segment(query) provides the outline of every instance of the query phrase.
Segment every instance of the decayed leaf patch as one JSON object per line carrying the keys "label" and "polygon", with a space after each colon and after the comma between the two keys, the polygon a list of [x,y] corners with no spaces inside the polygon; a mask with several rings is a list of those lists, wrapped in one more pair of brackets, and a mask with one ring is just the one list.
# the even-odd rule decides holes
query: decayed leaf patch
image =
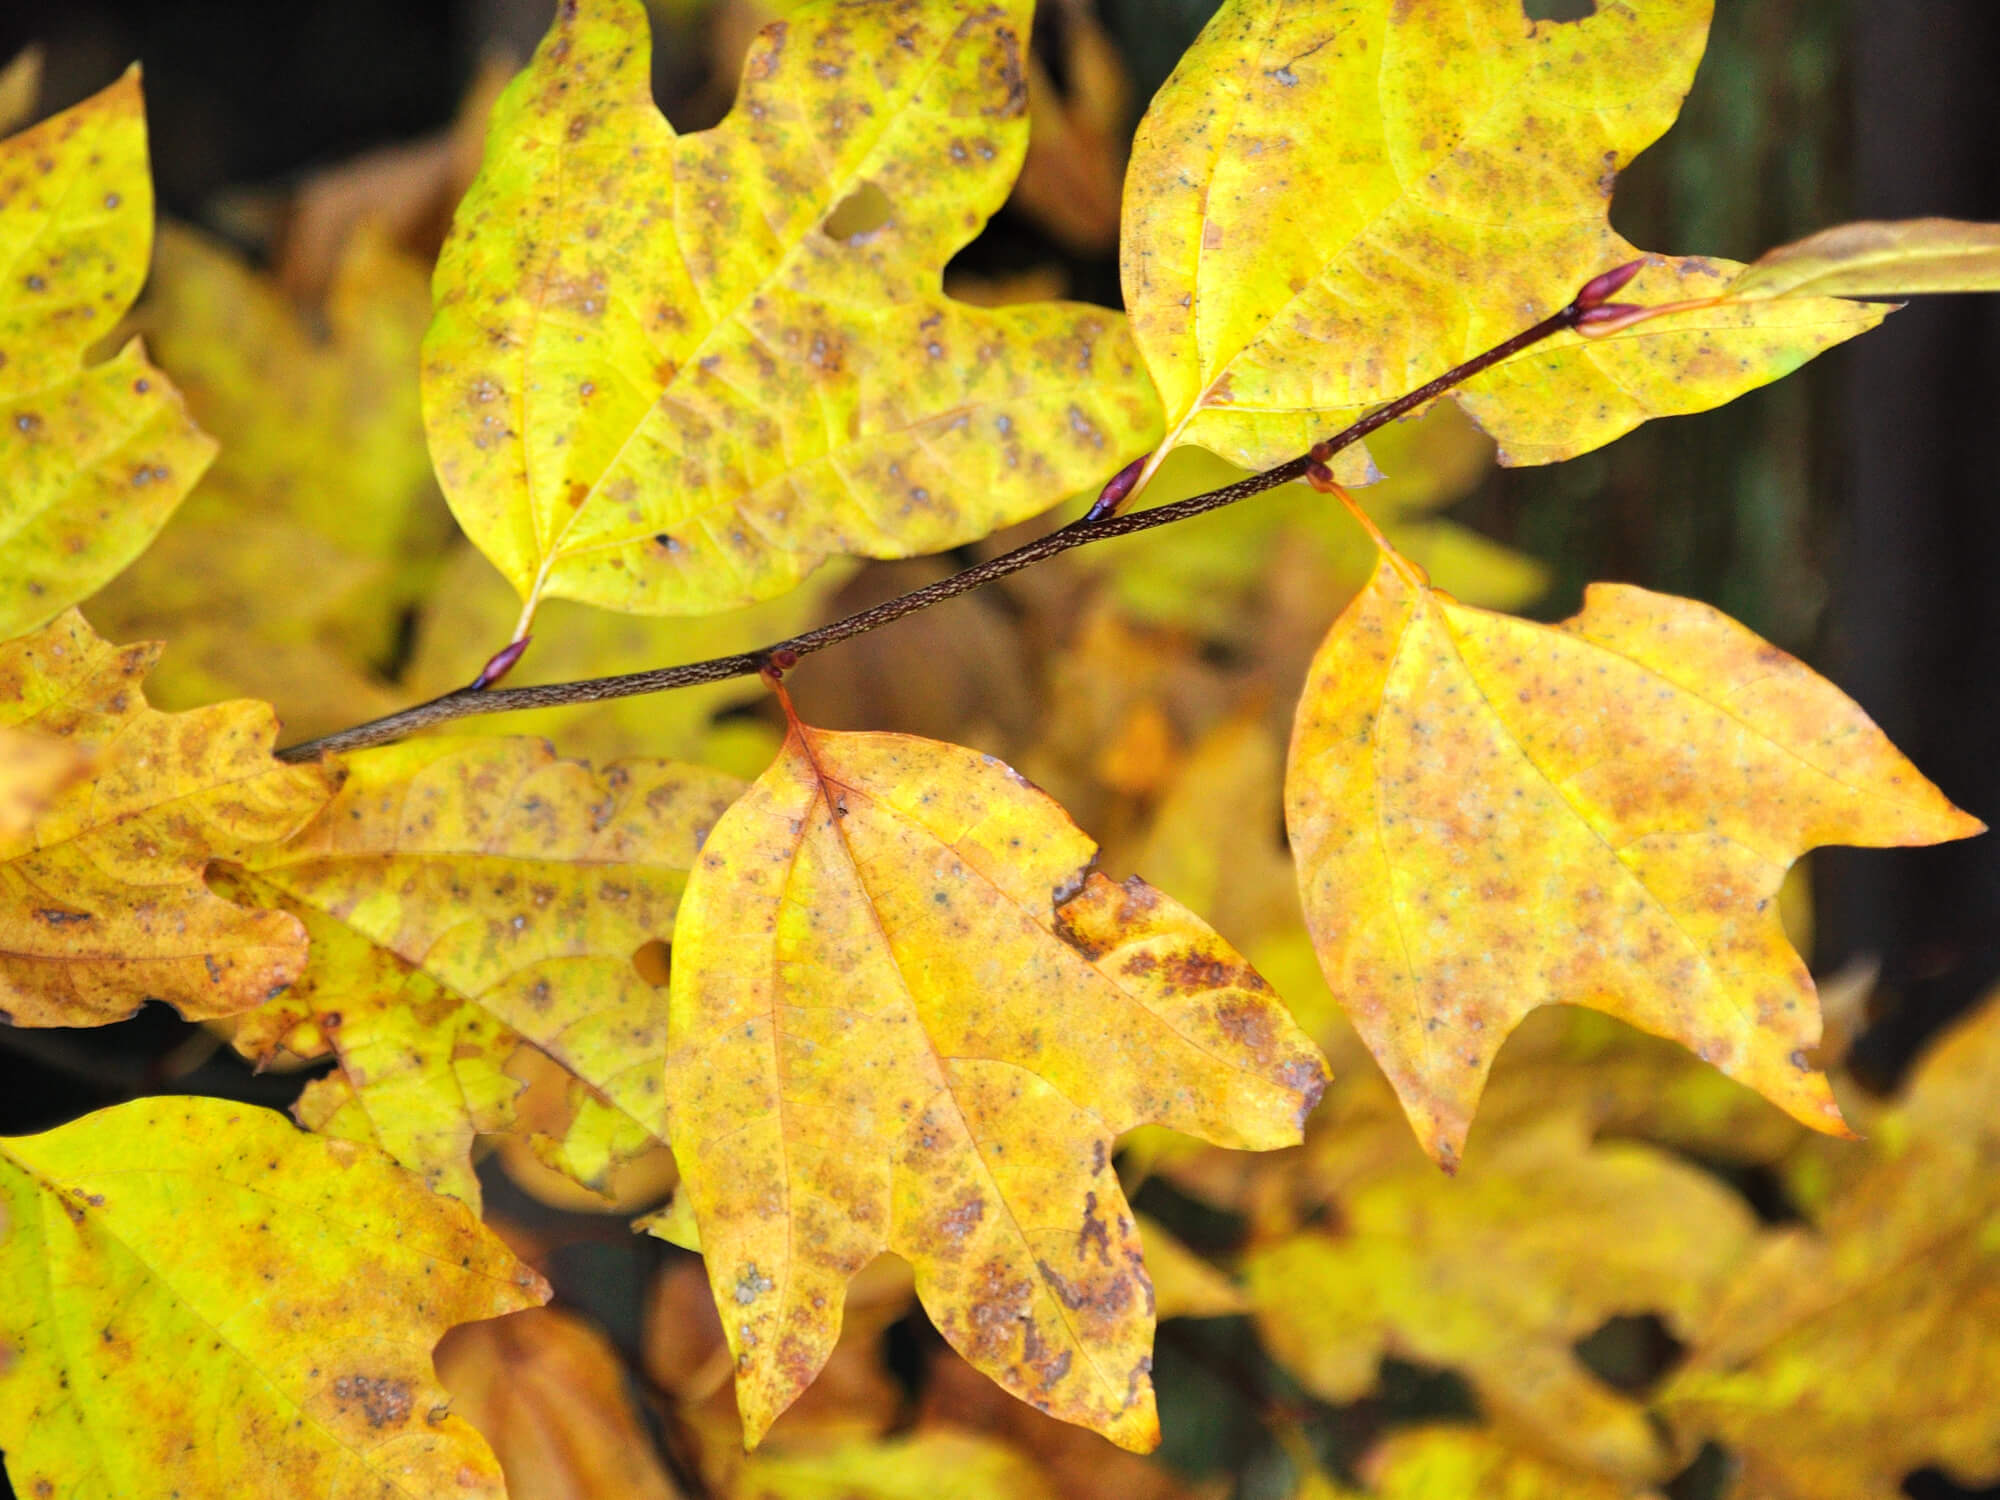
{"label": "decayed leaf patch", "polygon": [[500,1500],[500,1471],[477,1433],[449,1412],[431,1368],[430,1347],[448,1325],[500,1315],[546,1299],[548,1289],[460,1204],[435,1196],[369,1148],[302,1135],[278,1114],[205,1098],[154,1098],[114,1107],[40,1135],[0,1141],[0,1404],[0,1444],[15,1491],[23,1495],[353,1497],[460,1495]]}
{"label": "decayed leaf patch", "polygon": [[931,1318],[966,1358],[1024,1400],[1139,1449],[1158,1439],[1149,1377],[1153,1303],[1137,1233],[1109,1160],[1116,1133],[1148,1120],[1243,1148],[1290,1143],[1324,1083],[1323,1062],[1255,972],[1190,913],[1139,880],[1117,885],[1089,869],[1096,848],[1049,799],[990,756],[909,736],[825,733],[796,723],[777,761],[715,828],[690,881],[675,936],[669,1065],[673,1142],[736,1364],[739,1406],[752,1443],[811,1380],[833,1348],[846,1281],[884,1248],[909,1259]]}
{"label": "decayed leaf patch", "polygon": [[1287,776],[1287,817],[1309,924],[1326,978],[1396,1088],[1424,1147],[1446,1165],[1456,1162],[1496,1049],[1525,1013],[1543,1003],[1585,1004],[1682,1043],[1816,1130],[1844,1129],[1824,1076],[1807,1059],[1821,1024],[1811,979],[1783,933],[1775,898],[1789,863],[1818,844],[1915,845],[1967,836],[1984,826],[1951,806],[1848,698],[1796,661],[1708,607],[1624,586],[1592,585],[1582,614],[1552,628],[1468,608],[1435,591],[1406,561],[1390,557],[1324,640],[1299,703]]}
{"label": "decayed leaf patch", "polygon": [[219,1016],[253,1007],[296,977],[306,954],[303,930],[289,915],[244,909],[210,893],[202,879],[210,860],[240,858],[291,833],[325,801],[326,789],[317,772],[279,764],[269,754],[278,728],[267,706],[242,701],[171,715],[148,707],[140,687],[158,648],[110,646],[72,610],[36,633],[0,645],[0,728],[48,737],[86,759],[86,772],[40,798],[24,826],[0,831],[0,1007],[16,1025],[94,1025],[123,1018],[148,999],[166,1000],[191,1018]]}

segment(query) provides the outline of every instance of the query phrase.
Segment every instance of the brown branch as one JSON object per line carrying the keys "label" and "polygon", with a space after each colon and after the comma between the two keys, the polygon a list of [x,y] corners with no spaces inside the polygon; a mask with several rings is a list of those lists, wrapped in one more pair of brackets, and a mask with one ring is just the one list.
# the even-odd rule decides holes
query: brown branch
{"label": "brown branch", "polygon": [[1594,279],[1563,309],[1364,417],[1298,458],[1207,493],[1141,512],[1103,516],[1092,514],[1013,550],[927,586],[760,649],[682,665],[555,684],[499,689],[472,685],[382,718],[277,751],[280,761],[299,762],[391,741],[421,730],[469,716],[598,701],[652,693],[788,668],[797,660],[1078,547],[1187,520],[1301,478],[1336,453],[1498,363],[1560,331],[1579,326],[1644,264],[1636,262]]}

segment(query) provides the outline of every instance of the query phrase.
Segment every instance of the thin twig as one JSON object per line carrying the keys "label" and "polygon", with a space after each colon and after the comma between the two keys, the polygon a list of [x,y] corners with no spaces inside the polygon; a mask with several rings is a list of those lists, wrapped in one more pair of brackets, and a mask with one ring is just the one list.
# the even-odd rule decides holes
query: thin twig
{"label": "thin twig", "polygon": [[1190,519],[1299,479],[1313,466],[1496,364],[1558,332],[1575,327],[1586,312],[1601,305],[1643,262],[1595,278],[1563,309],[1366,416],[1297,458],[1213,491],[1146,511],[1079,520],[1004,554],[896,598],[759,649],[676,666],[554,684],[500,689],[470,686],[376,720],[279,750],[278,759],[294,763],[396,740],[414,732],[470,716],[608,700],[733,679],[791,666],[795,661],[1073,549]]}

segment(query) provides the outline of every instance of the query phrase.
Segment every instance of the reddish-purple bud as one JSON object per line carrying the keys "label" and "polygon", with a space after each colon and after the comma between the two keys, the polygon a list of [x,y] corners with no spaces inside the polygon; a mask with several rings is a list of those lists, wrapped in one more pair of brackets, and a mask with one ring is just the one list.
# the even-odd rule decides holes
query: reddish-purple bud
{"label": "reddish-purple bud", "polygon": [[492,686],[507,675],[525,652],[532,640],[531,636],[516,640],[492,655],[468,687],[467,691],[482,691]]}
{"label": "reddish-purple bud", "polygon": [[780,671],[789,670],[798,664],[799,658],[798,652],[790,648],[780,648],[770,653],[770,663]]}
{"label": "reddish-purple bud", "polygon": [[1614,322],[1648,310],[1643,305],[1624,303],[1604,303],[1584,310],[1577,318],[1575,326],[1579,328]]}
{"label": "reddish-purple bud", "polygon": [[1604,305],[1638,275],[1649,262],[1642,257],[1599,275],[1586,283],[1576,296],[1573,305],[1586,314]]}
{"label": "reddish-purple bud", "polygon": [[1130,495],[1150,455],[1148,454],[1134,460],[1122,469],[1106,483],[1083,520],[1088,523],[1115,515],[1123,501]]}
{"label": "reddish-purple bud", "polygon": [[1323,493],[1336,493],[1338,489],[1337,483],[1331,470],[1324,462],[1314,461],[1307,466],[1303,476],[1313,488]]}
{"label": "reddish-purple bud", "polygon": [[1310,461],[1315,464],[1326,465],[1335,452],[1330,442],[1322,441],[1313,445],[1308,454]]}

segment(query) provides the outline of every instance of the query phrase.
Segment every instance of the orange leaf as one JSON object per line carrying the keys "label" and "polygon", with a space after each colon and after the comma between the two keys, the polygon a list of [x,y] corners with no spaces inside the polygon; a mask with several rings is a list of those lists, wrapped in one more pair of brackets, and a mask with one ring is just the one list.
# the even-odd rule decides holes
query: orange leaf
{"label": "orange leaf", "polygon": [[1298,708],[1287,779],[1287,815],[1308,921],[1326,978],[1390,1078],[1424,1146],[1447,1167],[1456,1162],[1496,1049],[1525,1013],[1550,1002],[1588,1005],[1680,1042],[1817,1130],[1844,1131],[1826,1079],[1806,1058],[1821,1029],[1812,981],[1782,932],[1775,895],[1796,855],[1821,844],[1918,845],[1967,836],[1983,826],[1951,806],[1851,701],[1795,660],[1708,607],[1619,585],[1593,585],[1582,614],[1553,628],[1464,607],[1398,558],[1386,561],[1322,643]]}
{"label": "orange leaf", "polygon": [[1136,878],[1120,887],[1089,868],[1096,848],[1047,797],[990,756],[910,736],[826,733],[795,723],[777,761],[715,827],[691,876],[676,929],[669,1021],[671,1133],[734,1358],[746,1436],[753,1444],[817,1373],[835,1344],[846,1281],[884,1248],[912,1262],[920,1299],[949,1342],[1015,1395],[1136,1449],[1158,1440],[1149,1378],[1153,1307],[1136,1228],[1109,1162],[1115,1135],[1148,1120],[1249,1150],[1290,1144],[1325,1084],[1324,1064],[1259,976],[1193,915]]}

